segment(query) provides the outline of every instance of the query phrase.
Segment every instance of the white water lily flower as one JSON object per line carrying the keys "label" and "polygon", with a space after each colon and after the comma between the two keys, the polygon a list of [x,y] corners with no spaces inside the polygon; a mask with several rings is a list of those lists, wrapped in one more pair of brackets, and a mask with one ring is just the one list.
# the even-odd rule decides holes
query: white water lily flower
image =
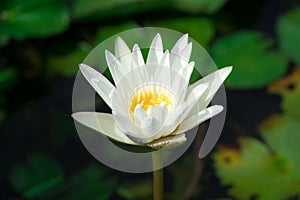
{"label": "white water lily flower", "polygon": [[134,145],[146,145],[155,148],[159,148],[171,144],[178,144],[186,141],[185,132],[197,126],[204,121],[213,117],[222,111],[223,107],[219,105],[215,105],[207,108],[214,95],[222,84],[231,71],[233,67],[225,67],[210,74],[189,86],[189,80],[194,67],[195,62],[189,62],[192,49],[192,43],[188,43],[188,34],[183,35],[176,43],[170,53],[168,50],[164,51],[161,37],[158,33],[153,40],[150,48],[146,63],[145,63],[139,47],[135,43],[132,52],[120,37],[115,38],[115,56],[107,50],[105,51],[106,61],[113,78],[115,86],[108,81],[104,76],[85,64],[80,64],[80,69],[85,78],[105,102],[112,110],[112,114],[93,112],[82,112],[74,113],[72,116],[76,121],[101,133],[114,140],[124,143]]}

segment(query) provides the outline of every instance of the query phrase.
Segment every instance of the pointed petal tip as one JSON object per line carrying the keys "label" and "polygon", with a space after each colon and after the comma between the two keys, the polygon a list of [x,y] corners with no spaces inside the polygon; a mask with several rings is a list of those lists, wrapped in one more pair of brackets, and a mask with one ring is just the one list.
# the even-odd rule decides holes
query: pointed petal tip
{"label": "pointed petal tip", "polygon": [[92,76],[94,78],[98,77],[98,72],[93,68],[86,64],[82,63],[80,65],[79,63],[79,67],[81,72],[85,78],[89,80]]}
{"label": "pointed petal tip", "polygon": [[121,42],[125,42],[124,41],[120,36],[116,36],[115,41],[115,43]]}
{"label": "pointed petal tip", "polygon": [[162,39],[159,33],[158,32],[152,41],[150,48],[155,48],[153,49],[159,48],[157,49],[162,49]]}
{"label": "pointed petal tip", "polygon": [[222,105],[216,105],[212,106],[212,107],[216,113],[220,113],[221,112],[225,109],[224,108]]}
{"label": "pointed petal tip", "polygon": [[189,35],[190,34],[186,33],[182,35],[179,40],[187,41],[186,42],[187,44],[188,40]]}
{"label": "pointed petal tip", "polygon": [[72,113],[71,116],[74,120],[75,118],[75,114],[77,113]]}
{"label": "pointed petal tip", "polygon": [[105,50],[105,57],[108,65],[109,65],[116,60],[116,58],[109,50]]}
{"label": "pointed petal tip", "polygon": [[91,67],[83,63],[81,63],[80,62],[79,67],[81,71],[87,69]]}
{"label": "pointed petal tip", "polygon": [[137,43],[136,42],[133,46],[133,51],[139,50],[139,47]]}
{"label": "pointed petal tip", "polygon": [[227,76],[230,74],[233,68],[233,66],[227,66],[225,67],[224,67],[221,69],[223,74],[229,74]]}

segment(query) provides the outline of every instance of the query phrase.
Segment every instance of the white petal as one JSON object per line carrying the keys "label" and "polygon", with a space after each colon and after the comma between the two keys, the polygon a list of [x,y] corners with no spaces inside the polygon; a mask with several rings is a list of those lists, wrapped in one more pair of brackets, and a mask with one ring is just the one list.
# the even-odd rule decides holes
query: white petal
{"label": "white petal", "polygon": [[115,83],[116,83],[116,85],[123,75],[125,75],[128,71],[128,70],[112,53],[107,50],[105,50],[105,55],[107,64],[111,73]]}
{"label": "white petal", "polygon": [[166,136],[170,134],[176,129],[178,125],[183,119],[183,114],[186,109],[188,105],[184,102],[182,104],[177,106],[172,112],[168,114],[164,124],[163,127],[161,135],[164,136]]}
{"label": "white petal", "polygon": [[139,104],[135,107],[134,112],[134,120],[135,120],[139,123],[137,124],[141,124],[143,120],[144,121],[148,116],[147,113],[146,113],[140,104]]}
{"label": "white petal", "polygon": [[127,136],[133,141],[140,144],[145,144],[153,141],[161,137],[161,134],[162,124],[157,120],[156,119],[149,116],[141,123],[141,133],[125,132],[126,136]]}
{"label": "white petal", "polygon": [[180,37],[180,38],[176,43],[173,48],[172,47],[171,53],[178,55],[179,55],[181,51],[185,48],[188,42],[188,34],[184,34],[184,35]]}
{"label": "white petal", "polygon": [[115,46],[115,53],[116,57],[120,57],[129,53],[130,53],[130,49],[129,48],[121,37],[117,36],[119,37],[116,37]]}
{"label": "white petal", "polygon": [[115,112],[113,113],[116,123],[128,138],[129,138],[133,141],[140,144],[145,144],[151,142],[156,139],[157,139],[161,136],[160,131],[162,128],[162,124],[157,120],[149,116],[146,116],[141,122],[140,127],[139,127],[132,123],[130,119],[123,116]]}
{"label": "white petal", "polygon": [[188,96],[186,100],[188,102],[189,106],[192,104],[196,103],[199,98],[204,94],[207,89],[208,89],[209,85],[208,83],[202,83],[204,84],[200,84],[196,86],[191,90],[193,91],[190,91]]}
{"label": "white petal", "polygon": [[129,144],[138,145],[138,144],[129,139],[118,127],[115,122],[113,116],[110,114],[103,113],[89,112],[78,112],[80,113],[76,113],[72,114],[72,117],[78,122],[84,125],[113,139],[123,143]]}
{"label": "white petal", "polygon": [[164,102],[160,104],[153,108],[153,112],[152,116],[159,121],[159,122],[164,123],[164,122],[166,118],[167,113],[166,109],[166,105]]}
{"label": "white petal", "polygon": [[110,96],[111,93],[115,88],[103,75],[92,68],[85,64],[80,64],[79,66],[81,71],[83,75],[90,84],[105,102],[111,109],[112,106],[112,102]]}
{"label": "white petal", "polygon": [[191,75],[194,69],[195,63],[194,61],[190,62],[186,67],[186,72],[187,72],[185,77],[187,81],[188,82],[189,82]]}
{"label": "white petal", "polygon": [[178,128],[174,133],[174,134],[178,134],[183,133],[197,126],[201,123],[213,117],[218,114],[223,110],[223,106],[218,105],[214,105],[201,111],[193,116],[189,118],[184,120],[179,126]]}
{"label": "white petal", "polygon": [[125,116],[120,113],[117,111],[113,111],[113,116],[117,125],[122,131],[126,136],[129,133],[136,136],[137,137],[141,137],[143,136],[141,130],[139,126],[136,126],[128,116]]}
{"label": "white petal", "polygon": [[198,102],[199,103],[195,105],[191,111],[188,116],[191,116],[195,114],[201,110],[207,107],[210,102],[215,94],[219,88],[223,83],[230,73],[232,69],[232,67],[225,67],[223,68],[218,70],[206,76],[193,84],[188,88],[187,95],[189,95],[191,91],[199,85],[201,84],[208,83],[209,85],[208,89],[204,98],[199,98]]}
{"label": "white petal", "polygon": [[111,108],[113,112],[117,112],[125,116],[127,116],[129,115],[128,110],[128,104],[127,100],[122,93],[120,89],[116,88],[111,94],[112,107]]}
{"label": "white petal", "polygon": [[140,66],[144,66],[145,64],[143,57],[143,56],[139,47],[136,43],[133,47],[132,56],[132,63],[133,61],[132,65]]}
{"label": "white petal", "polygon": [[[158,135],[159,132],[162,128],[162,124],[156,119],[150,116],[149,116],[143,120],[141,124],[141,128],[143,135],[147,137],[152,139],[152,140],[156,139],[160,137],[160,135]],[[149,142],[151,141],[147,141],[147,143]]]}
{"label": "white petal", "polygon": [[148,55],[147,60],[147,65],[150,64],[156,64],[160,63],[160,61],[163,55],[163,46],[161,37],[159,33],[154,37],[154,38],[151,44]]}
{"label": "white petal", "polygon": [[160,61],[160,65],[164,66],[165,67],[170,67],[170,61],[169,52],[167,49],[163,55],[162,59]]}
{"label": "white petal", "polygon": [[128,47],[122,38],[118,36],[116,39],[115,44],[115,54],[117,58],[118,59],[119,59],[121,63],[122,63],[124,68],[126,68],[126,72],[128,72],[130,70],[131,62],[131,57],[132,57],[130,49]]}
{"label": "white petal", "polygon": [[190,58],[192,50],[192,43],[191,42],[180,52],[180,56],[188,62]]}

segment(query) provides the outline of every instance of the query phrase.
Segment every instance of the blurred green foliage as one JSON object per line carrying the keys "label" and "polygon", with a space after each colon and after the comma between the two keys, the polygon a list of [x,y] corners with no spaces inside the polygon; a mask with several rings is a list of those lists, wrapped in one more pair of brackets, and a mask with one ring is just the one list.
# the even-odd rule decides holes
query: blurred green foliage
{"label": "blurred green foliage", "polygon": [[264,37],[261,33],[253,31],[242,31],[226,36],[217,40],[213,45],[211,51],[214,60],[218,66],[227,65],[235,65],[232,73],[225,82],[230,87],[238,89],[246,89],[261,88],[282,75],[286,72],[288,62],[287,58],[276,50],[271,50],[272,42],[271,38]]}
{"label": "blurred green foliage", "polygon": [[10,174],[10,181],[16,190],[21,193],[24,197],[29,198],[33,198],[37,197],[43,199],[48,198],[54,198],[58,193],[63,183],[64,179],[64,174],[59,164],[43,155],[31,155],[28,159],[27,164],[18,164],[14,166]]}
{"label": "blurred green foliage", "polygon": [[38,37],[47,36],[63,32],[68,28],[69,22],[69,18],[66,6],[64,5],[63,1],[55,0],[44,0],[40,1],[34,0],[23,1],[15,0],[10,1],[5,1],[4,6],[1,6],[0,11],[1,15],[0,20],[0,25],[2,32],[2,34],[10,37],[19,39],[29,37]]}
{"label": "blurred green foliage", "polygon": [[282,50],[283,51],[292,59],[298,64],[300,64],[300,56],[299,58],[300,44],[299,38],[300,32],[300,8],[294,8],[294,9],[282,15],[278,20],[276,28],[276,33],[277,31],[280,46]]}
{"label": "blurred green foliage", "polygon": [[[246,137],[240,138],[239,142],[240,150],[234,148],[224,147],[219,148],[219,151],[214,155],[215,165],[218,175],[221,179],[222,184],[231,186],[229,193],[233,196],[239,199],[249,199],[252,197],[257,197],[257,199],[287,199],[300,194],[299,184],[300,180],[300,159],[299,154],[300,128],[299,107],[300,97],[299,93],[300,83],[300,74],[298,69],[290,75],[281,79],[270,88],[270,92],[281,94],[283,98],[281,106],[283,113],[273,115],[264,121],[259,125],[260,136],[264,139],[264,143],[254,138]],[[290,85],[294,85],[292,89],[289,88]]]}
{"label": "blurred green foliage", "polygon": [[[237,1],[217,0],[169,0],[165,1],[153,0],[105,0],[99,1],[85,0],[62,1],[58,0],[2,0],[0,9],[0,122],[4,122],[24,108],[30,102],[35,101],[49,92],[54,81],[59,78],[74,79],[78,70],[77,66],[96,45],[112,35],[130,29],[145,26],[155,26],[173,29],[185,33],[208,49],[217,66],[234,65],[233,71],[225,84],[233,91],[240,90],[246,93],[250,90],[269,92],[269,94],[280,96],[280,113],[275,109],[259,128],[258,136],[240,136],[238,140],[239,149],[221,145],[213,156],[212,164],[215,168],[217,176],[225,190],[219,197],[242,199],[286,199],[299,195],[300,167],[299,153],[300,107],[300,73],[296,70],[300,64],[300,12],[299,3],[292,1],[285,1],[289,7],[276,18],[271,31],[253,30],[253,19],[258,20],[258,9],[265,7],[265,2],[252,2],[253,6],[245,11]],[[53,113],[54,117],[50,117],[42,112],[48,127],[43,129],[33,122],[35,128],[42,132],[16,144],[27,143],[33,146],[30,150],[16,147],[8,152],[21,151],[23,159],[11,157],[2,164],[0,171],[5,177],[0,186],[5,186],[8,192],[0,192],[0,199],[31,199],[148,199],[152,196],[151,180],[149,176],[141,176],[134,180],[130,174],[120,174],[103,166],[85,163],[79,159],[80,155],[74,154],[72,139],[78,141],[71,120],[64,115]],[[170,199],[180,199],[186,192],[189,184],[195,175],[190,169],[198,164],[189,154],[169,168],[166,175],[169,179],[166,197]],[[189,196],[195,199],[205,196],[209,183],[198,182]],[[202,176],[205,181],[214,177],[212,170]],[[71,160],[58,158],[58,152],[64,152]],[[9,137],[19,138],[23,133],[8,133]],[[200,76],[194,72],[193,81]],[[40,150],[41,145],[49,150]],[[50,136],[44,133],[45,129],[49,132]],[[211,194],[208,199],[217,197]],[[26,112],[26,119],[31,116]],[[241,20],[236,16],[244,16]],[[250,4],[244,1],[246,7]],[[46,138],[46,143],[40,138]]]}

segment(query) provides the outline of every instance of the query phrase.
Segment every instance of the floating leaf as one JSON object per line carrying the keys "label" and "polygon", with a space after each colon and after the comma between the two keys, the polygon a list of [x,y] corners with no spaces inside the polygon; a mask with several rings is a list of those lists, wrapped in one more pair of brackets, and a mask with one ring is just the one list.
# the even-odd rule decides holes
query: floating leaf
{"label": "floating leaf", "polygon": [[[287,165],[285,170],[290,173],[296,178],[300,179],[300,159],[299,154],[300,148],[299,144],[300,138],[300,124],[298,120],[286,115],[275,115],[266,120],[261,126],[260,130],[263,138],[265,139],[268,144],[275,152],[278,157],[281,158],[282,162]],[[300,183],[298,183],[298,188],[300,188]]]}
{"label": "floating leaf", "polygon": [[178,9],[190,12],[197,13],[213,14],[214,13],[221,9],[223,6],[228,0],[213,0],[215,1],[207,0],[188,0],[184,1],[178,0],[174,2],[175,4]]}
{"label": "floating leaf", "polygon": [[53,160],[45,156],[41,155],[32,155],[28,158],[28,162],[26,165],[22,164],[18,164],[14,166],[10,174],[9,178],[11,183],[15,189],[17,191],[27,198],[39,197],[45,199],[52,198],[60,192],[62,184],[64,179],[64,175],[62,170],[60,166]]}
{"label": "floating leaf", "polygon": [[241,89],[245,89],[262,88],[272,81],[285,73],[287,68],[288,60],[281,54],[278,51],[269,49],[272,45],[272,40],[263,36],[262,34],[252,31],[241,31],[224,37],[216,41],[213,45],[211,51],[212,57],[218,66],[234,65],[234,67],[232,72],[225,83],[232,88]]}
{"label": "floating leaf", "polygon": [[109,177],[105,177],[107,176],[107,171],[105,168],[96,166],[91,166],[87,168],[74,175],[69,181],[67,191],[62,195],[62,199],[64,200],[85,199],[91,199],[104,200],[109,199],[112,194],[114,190],[114,179]]}
{"label": "floating leaf", "polygon": [[276,25],[276,30],[279,40],[280,48],[291,58],[300,65],[300,42],[299,38],[300,32],[300,8],[297,8],[291,11],[290,11],[279,17],[279,19]]}
{"label": "floating leaf", "polygon": [[274,82],[268,87],[268,91],[272,93],[278,94],[282,96],[282,100],[281,105],[282,109],[286,115],[293,117],[296,119],[300,120],[300,103],[299,105],[300,99],[300,70],[299,68],[295,68],[293,72],[286,76],[279,79]]}
{"label": "floating leaf", "polygon": [[[299,179],[297,178],[289,167],[289,160],[283,158],[272,154],[268,147],[258,140],[251,138],[244,138],[240,140],[241,150],[225,147],[220,147],[216,154],[214,155],[215,167],[223,185],[230,186],[229,190],[229,194],[239,199],[250,199],[254,198],[259,199],[286,199],[299,193]],[[286,136],[283,132],[282,134]]]}
{"label": "floating leaf", "polygon": [[6,1],[4,5],[5,6],[1,6],[0,11],[1,16],[0,20],[0,24],[1,30],[4,35],[8,35],[15,38],[37,37],[46,36],[57,34],[62,32],[67,29],[69,23],[69,19],[66,6],[64,5],[63,1],[55,0],[41,0],[43,1],[33,0],[24,1],[18,0],[13,0],[11,1]]}

